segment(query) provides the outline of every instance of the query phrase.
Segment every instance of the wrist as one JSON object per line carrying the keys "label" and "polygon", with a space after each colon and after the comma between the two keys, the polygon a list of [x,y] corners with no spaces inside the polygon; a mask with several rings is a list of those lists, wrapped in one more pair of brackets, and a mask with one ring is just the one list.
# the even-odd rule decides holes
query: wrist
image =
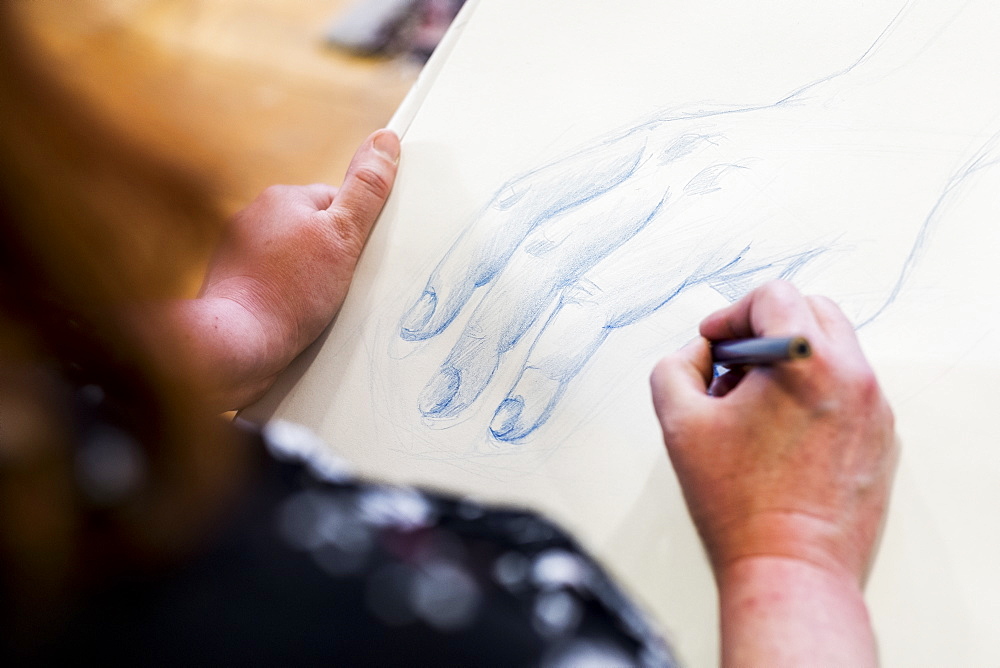
{"label": "wrist", "polygon": [[702,534],[717,578],[732,565],[746,559],[771,557],[809,564],[832,575],[848,578],[861,586],[866,578],[875,537],[860,536],[846,530],[840,523],[807,513],[786,511],[766,511],[749,518],[742,518],[731,526]]}
{"label": "wrist", "polygon": [[761,556],[740,559],[715,572],[719,590],[723,665],[785,665],[872,666],[878,663],[876,642],[860,585],[856,579],[842,572],[831,571],[812,563],[789,557]]}
{"label": "wrist", "polygon": [[172,373],[182,374],[194,383],[201,392],[209,409],[220,412],[245,407],[266,390],[276,373],[264,364],[269,358],[267,336],[262,325],[239,302],[223,297],[203,296],[196,299],[179,300],[143,307],[144,328],[152,348],[159,351],[166,369]]}

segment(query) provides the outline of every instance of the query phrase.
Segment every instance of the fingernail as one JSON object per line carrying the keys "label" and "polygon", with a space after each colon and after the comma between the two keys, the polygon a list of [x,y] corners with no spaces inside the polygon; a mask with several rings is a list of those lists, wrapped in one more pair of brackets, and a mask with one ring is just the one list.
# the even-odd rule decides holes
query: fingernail
{"label": "fingernail", "polygon": [[434,377],[426,385],[418,400],[418,408],[425,417],[443,417],[447,416],[446,410],[458,391],[460,383],[460,373],[452,367],[442,367]]}
{"label": "fingernail", "polygon": [[520,419],[524,406],[523,397],[507,397],[499,406],[490,424],[490,430],[494,438],[501,440],[510,440],[518,437],[523,430],[520,425]]}
{"label": "fingernail", "polygon": [[374,150],[388,159],[392,163],[397,164],[399,160],[400,147],[398,137],[390,130],[380,130],[373,135],[372,142],[372,146]]}
{"label": "fingernail", "polygon": [[430,291],[425,291],[420,298],[402,318],[400,336],[407,340],[420,340],[427,337],[423,330],[435,312],[437,299],[435,294]]}

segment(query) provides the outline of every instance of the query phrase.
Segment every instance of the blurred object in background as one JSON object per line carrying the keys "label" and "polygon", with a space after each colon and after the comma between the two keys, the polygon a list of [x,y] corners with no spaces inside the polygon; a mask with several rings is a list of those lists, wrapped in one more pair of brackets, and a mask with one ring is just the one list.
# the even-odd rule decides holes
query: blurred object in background
{"label": "blurred object in background", "polygon": [[406,59],[376,60],[329,49],[325,38],[330,16],[346,10],[356,0],[99,0],[2,2],[52,73],[98,114],[122,128],[139,144],[204,173],[219,194],[219,207],[227,214],[238,210],[273,183],[339,183],[355,150],[373,130],[387,123],[417,75],[418,65]]}
{"label": "blurred object in background", "polygon": [[353,53],[374,56],[395,56],[399,55],[421,61],[427,60],[466,0],[356,0],[348,9],[339,15],[327,33],[329,44]]}
{"label": "blurred object in background", "polygon": [[327,37],[331,45],[359,54],[374,55],[389,52],[401,29],[410,19],[420,4],[420,0],[355,0],[345,11],[340,13],[327,33]]}

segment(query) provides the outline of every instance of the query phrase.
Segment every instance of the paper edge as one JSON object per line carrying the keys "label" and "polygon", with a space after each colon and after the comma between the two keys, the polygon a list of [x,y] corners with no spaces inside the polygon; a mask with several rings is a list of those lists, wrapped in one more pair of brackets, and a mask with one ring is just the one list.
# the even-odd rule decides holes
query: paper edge
{"label": "paper edge", "polygon": [[406,95],[391,118],[386,127],[394,132],[402,139],[422,107],[439,74],[449,60],[452,52],[464,33],[464,29],[478,5],[480,0],[467,0],[454,19]]}

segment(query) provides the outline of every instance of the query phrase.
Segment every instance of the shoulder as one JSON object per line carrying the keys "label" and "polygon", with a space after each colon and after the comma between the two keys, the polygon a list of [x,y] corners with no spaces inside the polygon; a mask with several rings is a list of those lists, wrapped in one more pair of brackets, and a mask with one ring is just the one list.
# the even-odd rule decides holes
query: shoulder
{"label": "shoulder", "polygon": [[277,422],[262,429],[262,442],[279,467],[299,468],[283,499],[276,500],[275,527],[277,539],[316,564],[318,576],[333,582],[355,582],[364,593],[356,604],[369,625],[434,638],[434,644],[458,648],[497,665],[552,662],[556,665],[574,665],[584,658],[617,665],[673,665],[673,658],[644,615],[617,587],[603,570],[571,537],[544,517],[519,509],[488,507],[469,499],[357,480],[324,443],[302,427]]}

